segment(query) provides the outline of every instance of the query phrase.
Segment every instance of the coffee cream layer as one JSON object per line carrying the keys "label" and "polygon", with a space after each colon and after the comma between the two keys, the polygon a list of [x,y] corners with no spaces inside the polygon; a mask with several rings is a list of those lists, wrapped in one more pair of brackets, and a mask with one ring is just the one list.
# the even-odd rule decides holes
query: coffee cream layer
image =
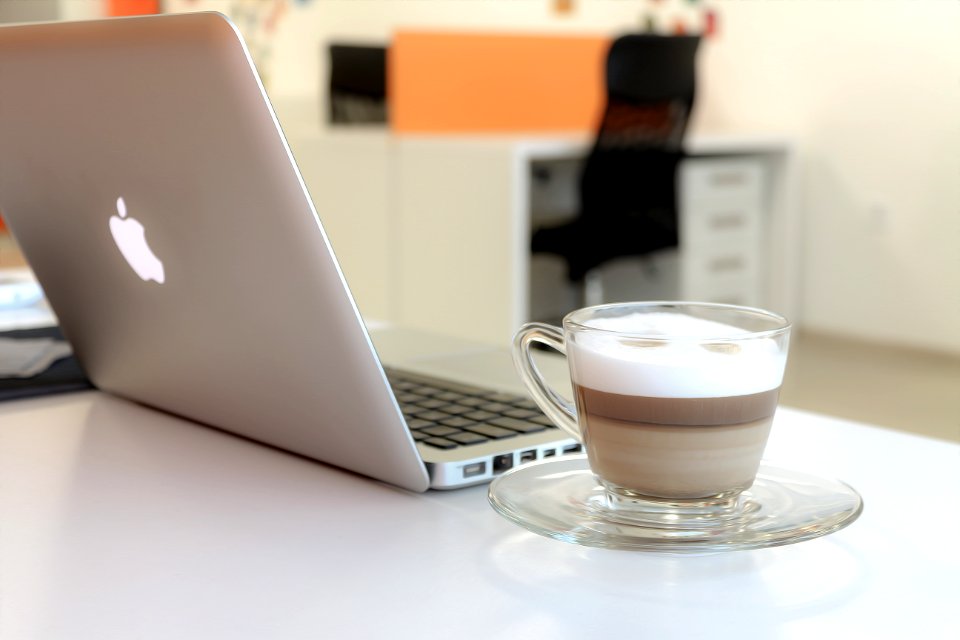
{"label": "coffee cream layer", "polygon": [[[577,333],[567,347],[584,441],[593,472],[606,482],[650,497],[682,499],[706,497],[749,487],[755,477],[770,430],[787,353],[771,338],[751,338],[747,331],[678,314],[660,313],[613,319],[606,331]],[[614,331],[634,334],[627,337]]]}

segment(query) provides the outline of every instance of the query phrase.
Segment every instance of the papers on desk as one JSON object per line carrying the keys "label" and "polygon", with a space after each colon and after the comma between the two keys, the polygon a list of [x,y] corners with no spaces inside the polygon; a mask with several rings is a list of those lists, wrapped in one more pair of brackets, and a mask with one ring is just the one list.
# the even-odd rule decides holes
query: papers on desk
{"label": "papers on desk", "polygon": [[56,326],[57,321],[30,269],[26,268],[0,268],[0,331]]}
{"label": "papers on desk", "polygon": [[45,371],[55,362],[70,355],[72,351],[70,345],[65,341],[48,338],[20,339],[0,338],[0,378],[29,378]]}

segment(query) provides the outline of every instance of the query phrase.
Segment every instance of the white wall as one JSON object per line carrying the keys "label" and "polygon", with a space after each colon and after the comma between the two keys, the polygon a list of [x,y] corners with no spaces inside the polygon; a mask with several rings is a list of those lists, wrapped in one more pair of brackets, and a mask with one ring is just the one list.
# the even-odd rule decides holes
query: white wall
{"label": "white wall", "polygon": [[724,34],[702,57],[703,96],[699,111],[701,127],[766,127],[786,130],[797,138],[803,155],[799,210],[804,220],[802,324],[809,328],[960,352],[960,2],[925,2],[751,2],[723,4]]}
{"label": "white wall", "polygon": [[[693,128],[700,130],[770,130],[793,134],[802,155],[799,211],[804,221],[802,325],[809,328],[960,353],[960,3],[950,0],[848,0],[837,3],[819,0],[720,0],[704,3],[719,12],[719,35],[705,43],[700,60],[700,91]],[[583,32],[612,32],[634,29],[652,6],[665,24],[681,12],[688,21],[694,19],[685,0],[656,4],[641,0],[577,0],[572,15],[554,15],[551,0],[363,0],[315,0],[305,4],[293,2],[278,24],[267,64],[271,94],[320,96],[322,47],[331,39],[386,41],[394,29],[428,27]],[[182,6],[234,11],[244,0],[199,0]],[[170,0],[168,7],[177,8],[184,0]]]}

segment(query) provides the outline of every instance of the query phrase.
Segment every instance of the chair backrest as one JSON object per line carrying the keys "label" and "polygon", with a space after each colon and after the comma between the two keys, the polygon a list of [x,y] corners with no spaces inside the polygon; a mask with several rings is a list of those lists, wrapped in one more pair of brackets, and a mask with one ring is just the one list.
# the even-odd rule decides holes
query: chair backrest
{"label": "chair backrest", "polygon": [[695,58],[699,37],[677,36],[627,35],[614,40],[609,50],[606,66],[607,101],[592,150],[586,160],[580,179],[580,216],[577,221],[579,249],[566,251],[570,278],[575,281],[592,268],[621,256],[642,255],[679,244],[676,204],[676,172],[683,155],[682,143],[693,104],[695,87]]}
{"label": "chair backrest", "polygon": [[[699,41],[699,37],[683,36],[626,35],[614,40],[609,51],[606,66],[607,101],[592,150],[587,158],[581,178],[581,215],[584,221],[609,224],[610,220],[632,216],[637,224],[660,217],[674,228],[668,231],[675,237],[676,169],[683,155],[682,143],[694,101],[695,85],[695,56]],[[653,244],[669,242],[668,238]]]}
{"label": "chair backrest", "polygon": [[695,87],[695,56],[699,43],[699,37],[675,36],[625,35],[611,43],[606,62],[606,103],[593,146],[586,159],[580,179],[580,213],[577,219],[561,227],[541,229],[534,234],[531,245],[534,252],[560,254],[567,262],[569,280],[578,282],[591,270],[617,257],[642,255],[678,244],[678,232],[676,205],[676,169],[683,156],[682,143],[693,104]]}
{"label": "chair backrest", "polygon": [[680,150],[694,100],[695,88],[695,57],[700,38],[694,36],[624,35],[613,41],[607,56],[606,75],[607,103],[598,129],[597,144],[604,147],[647,147],[659,150]]}

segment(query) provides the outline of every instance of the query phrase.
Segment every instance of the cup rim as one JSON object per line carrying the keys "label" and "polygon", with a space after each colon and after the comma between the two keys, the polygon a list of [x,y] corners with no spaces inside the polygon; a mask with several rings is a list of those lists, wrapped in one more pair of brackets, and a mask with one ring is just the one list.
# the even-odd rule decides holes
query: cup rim
{"label": "cup rim", "polygon": [[[670,342],[689,341],[734,342],[779,336],[790,331],[792,324],[785,316],[768,310],[749,306],[721,303],[677,300],[658,300],[652,301],[616,302],[581,308],[568,313],[561,322],[565,331],[572,329],[579,331],[620,336],[659,342]],[[695,336],[674,336],[650,335],[644,332],[632,332],[591,326],[575,319],[580,314],[616,307],[634,307],[638,308],[667,307],[693,307],[709,309],[734,311],[761,316],[776,322],[778,326],[760,331],[745,330],[743,334],[735,336],[713,336],[709,335]]]}

